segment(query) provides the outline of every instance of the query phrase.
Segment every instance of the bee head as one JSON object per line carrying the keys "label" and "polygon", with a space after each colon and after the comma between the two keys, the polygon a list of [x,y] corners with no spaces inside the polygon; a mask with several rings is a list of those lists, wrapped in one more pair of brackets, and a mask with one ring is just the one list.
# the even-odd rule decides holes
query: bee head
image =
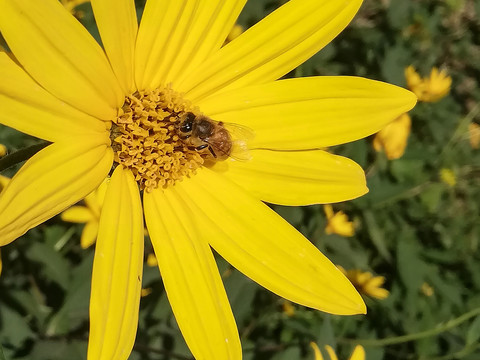
{"label": "bee head", "polygon": [[192,131],[194,122],[196,115],[191,112],[189,112],[185,114],[180,126],[180,131],[184,133],[188,133]]}

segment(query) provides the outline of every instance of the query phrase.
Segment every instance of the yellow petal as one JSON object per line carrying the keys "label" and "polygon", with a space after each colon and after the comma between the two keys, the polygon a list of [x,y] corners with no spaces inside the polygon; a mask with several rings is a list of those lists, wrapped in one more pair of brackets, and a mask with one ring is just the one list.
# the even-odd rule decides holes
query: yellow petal
{"label": "yellow petal", "polygon": [[399,87],[385,83],[357,77],[313,77],[309,78],[288,79],[218,94],[198,103],[204,113],[216,120],[244,125],[254,130],[255,136],[249,143],[249,148],[297,149],[297,150],[331,146],[359,139],[375,133],[399,115],[411,109],[416,103],[416,96],[409,91]]}
{"label": "yellow petal", "polygon": [[85,249],[89,247],[94,244],[97,238],[98,233],[99,225],[98,221],[91,221],[87,223],[86,223],[81,236],[80,243],[82,248]]}
{"label": "yellow petal", "polygon": [[108,173],[112,165],[113,159],[113,153],[110,147],[105,144],[109,139],[75,137],[60,143],[55,143],[42,150],[25,163],[0,195],[0,246],[6,245],[33,227],[45,221],[69,207],[83,198],[101,183]]}
{"label": "yellow petal", "polygon": [[360,345],[357,345],[354,350],[350,358],[350,360],[365,360],[365,352],[364,348]]}
{"label": "yellow petal", "polygon": [[198,232],[192,220],[194,216],[179,197],[175,188],[169,188],[164,191],[160,189],[144,194],[145,218],[167,294],[178,324],[187,343],[192,353],[196,359],[214,359],[237,360],[241,359],[241,346],[236,326],[226,294],[210,248],[206,241],[197,236]]}
{"label": "yellow petal", "polygon": [[17,59],[31,76],[41,85],[55,96],[69,104],[89,114],[104,120],[113,118],[116,113],[115,109],[123,103],[124,95],[121,90],[103,51],[86,29],[64,8],[58,0],[0,0],[0,31]]}
{"label": "yellow petal", "polygon": [[10,181],[11,179],[7,177],[0,175],[0,194],[7,185]]}
{"label": "yellow petal", "polygon": [[134,49],[138,26],[134,0],[92,0],[91,3],[97,25],[102,39],[102,42],[114,72],[125,94],[133,93],[134,87]]}
{"label": "yellow petal", "polygon": [[188,69],[195,68],[214,52],[220,48],[244,5],[247,0],[211,0],[207,1],[193,0],[178,0],[169,2],[153,1],[147,2],[142,19],[137,41],[136,56],[136,80],[138,88],[157,88],[161,83],[166,84],[175,80]]}
{"label": "yellow petal", "polygon": [[284,205],[305,205],[321,203],[331,203],[349,200],[360,196],[368,192],[366,185],[365,174],[359,165],[347,158],[330,154],[324,151],[307,151],[289,152],[262,150],[251,150],[252,159],[248,161],[228,161],[228,169],[224,175],[250,192],[259,199],[267,202]]}
{"label": "yellow petal", "polygon": [[57,99],[41,87],[19,66],[4,53],[0,53],[0,98],[0,123],[36,137],[51,141],[60,141],[67,136],[87,134],[97,134],[106,131],[105,123],[74,108]]}
{"label": "yellow petal", "polygon": [[338,360],[338,357],[337,357],[335,352],[333,348],[329,345],[326,345],[325,348],[326,349],[328,354],[330,358],[330,360]]}
{"label": "yellow petal", "polygon": [[365,306],[361,297],[342,273],[309,241],[271,209],[238,186],[211,170],[203,168],[192,178],[176,184],[178,192],[191,207],[193,216],[201,226],[199,230],[204,238],[208,240],[214,249],[235,267],[267,289],[293,302],[324,311],[336,314],[356,314],[365,312]]}
{"label": "yellow petal", "polygon": [[118,166],[115,170],[108,188],[100,220],[98,237],[95,252],[92,279],[92,287],[90,305],[90,333],[88,351],[88,360],[94,360],[113,359],[120,360],[128,358],[133,347],[138,323],[138,316],[142,277],[144,244],[143,219],[140,194],[132,173]]}
{"label": "yellow petal", "polygon": [[194,102],[221,90],[245,87],[252,84],[264,83],[280,78],[312,56],[327,44],[346,27],[353,17],[361,4],[361,0],[291,0],[207,59],[203,64],[186,74],[185,81],[178,86],[179,91],[185,92],[187,97]]}
{"label": "yellow petal", "polygon": [[310,342],[310,345],[314,351],[315,359],[316,360],[324,360],[320,350],[315,342]]}
{"label": "yellow petal", "polygon": [[86,223],[94,219],[93,212],[86,207],[82,206],[73,206],[63,212],[62,211],[61,218],[62,220],[67,222],[80,223]]}

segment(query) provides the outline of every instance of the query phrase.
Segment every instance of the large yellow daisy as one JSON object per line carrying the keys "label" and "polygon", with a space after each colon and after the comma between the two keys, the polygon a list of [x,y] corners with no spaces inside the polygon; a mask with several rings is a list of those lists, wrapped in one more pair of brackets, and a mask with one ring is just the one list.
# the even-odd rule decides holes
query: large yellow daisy
{"label": "large yellow daisy", "polygon": [[[89,359],[126,359],[131,351],[136,333],[143,264],[144,215],[169,301],[187,343],[196,359],[241,359],[241,348],[236,326],[210,247],[245,274],[273,292],[296,303],[335,314],[354,314],[366,312],[362,299],[341,272],[304,237],[263,203],[299,205],[344,201],[367,193],[363,170],[352,161],[317,149],[358,139],[379,131],[390,121],[413,107],[416,99],[412,92],[390,85],[357,77],[319,77],[278,80],[330,42],[350,22],[362,0],[291,0],[227,45],[221,46],[247,0],[148,0],[139,26],[133,0],[92,0],[92,7],[102,39],[104,51],[58,0],[0,0],[0,30],[21,67],[4,54],[0,54],[0,123],[53,143],[28,160],[0,196],[0,245],[5,245],[90,194],[113,171],[101,215],[94,262],[90,311]],[[235,157],[225,146],[213,146],[214,133],[200,137],[201,118],[228,137],[223,144],[248,146],[248,156]],[[236,124],[250,130],[254,137],[237,139],[223,122]]]}

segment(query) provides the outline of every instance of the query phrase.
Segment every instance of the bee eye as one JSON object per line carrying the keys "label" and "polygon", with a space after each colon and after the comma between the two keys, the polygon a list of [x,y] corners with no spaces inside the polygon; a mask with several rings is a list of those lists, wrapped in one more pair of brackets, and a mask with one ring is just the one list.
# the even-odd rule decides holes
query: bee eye
{"label": "bee eye", "polygon": [[181,125],[180,130],[180,131],[186,133],[192,131],[193,122],[186,121]]}
{"label": "bee eye", "polygon": [[185,119],[181,125],[180,127],[180,131],[186,133],[192,131],[193,125],[195,119],[195,115],[193,113],[189,112],[188,112],[185,117]]}

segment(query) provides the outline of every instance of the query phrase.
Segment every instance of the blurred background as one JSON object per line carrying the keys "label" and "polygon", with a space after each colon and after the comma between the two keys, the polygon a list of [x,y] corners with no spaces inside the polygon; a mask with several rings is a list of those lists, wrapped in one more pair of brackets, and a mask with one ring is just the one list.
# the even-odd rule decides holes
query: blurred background
{"label": "blurred background", "polygon": [[[299,77],[317,75],[355,75],[388,82],[411,89],[420,99],[415,109],[375,136],[330,149],[334,153],[350,157],[365,169],[370,192],[360,199],[330,206],[289,207],[273,206],[275,210],[308,238],[337,265],[341,266],[364,297],[368,308],[368,315],[345,317],[329,315],[287,302],[255,284],[217,256],[218,263],[239,329],[246,360],[278,360],[315,359],[310,342],[315,342],[328,360],[324,345],[330,345],[341,359],[348,359],[356,343],[365,346],[366,360],[433,359],[480,359],[480,185],[480,0],[366,0],[353,22],[329,45],[286,77]],[[0,276],[0,342],[7,360],[36,360],[85,359],[88,330],[88,307],[94,247],[88,233],[95,225],[102,195],[96,192],[81,205],[90,216],[86,225],[68,213],[51,219],[1,250],[3,269]],[[161,282],[148,240],[138,332],[131,360],[187,360],[192,359],[174,319]],[[232,39],[286,1],[250,0],[231,34]],[[35,139],[0,125],[0,156],[37,143]],[[66,7],[99,39],[89,2],[62,0]],[[1,173],[10,178],[18,167]],[[137,4],[139,17],[145,2],[141,0]]]}

